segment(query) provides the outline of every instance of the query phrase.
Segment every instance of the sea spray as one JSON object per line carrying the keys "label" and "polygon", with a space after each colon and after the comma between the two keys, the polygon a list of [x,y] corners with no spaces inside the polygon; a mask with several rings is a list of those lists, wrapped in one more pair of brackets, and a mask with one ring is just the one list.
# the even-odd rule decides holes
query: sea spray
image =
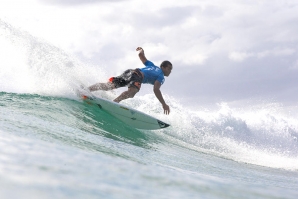
{"label": "sea spray", "polygon": [[90,84],[90,82],[95,82],[106,78],[103,70],[99,67],[84,64],[72,56],[67,54],[62,50],[40,39],[36,38],[24,31],[18,29],[0,20],[0,39],[1,43],[0,50],[1,53],[0,60],[1,69],[0,74],[0,91],[23,93],[35,93],[45,95],[62,96],[73,97],[75,94],[74,90],[78,88],[83,84]]}

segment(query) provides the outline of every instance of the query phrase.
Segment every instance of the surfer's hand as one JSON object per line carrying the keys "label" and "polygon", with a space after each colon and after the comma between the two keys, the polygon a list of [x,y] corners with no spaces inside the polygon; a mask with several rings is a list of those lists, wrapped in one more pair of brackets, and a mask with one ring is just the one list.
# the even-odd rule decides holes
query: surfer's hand
{"label": "surfer's hand", "polygon": [[164,114],[168,115],[170,113],[170,109],[168,105],[167,104],[163,104]]}
{"label": "surfer's hand", "polygon": [[140,54],[143,55],[144,55],[144,51],[142,47],[137,47],[136,51],[140,51],[138,52],[140,56]]}
{"label": "surfer's hand", "polygon": [[142,47],[137,47],[136,51],[140,51],[141,54],[142,50],[144,53],[144,49],[143,51]]}
{"label": "surfer's hand", "polygon": [[143,47],[137,47],[136,51],[138,51],[138,53],[139,57],[143,64],[144,63],[148,60],[147,59],[145,56],[144,51],[142,48]]}

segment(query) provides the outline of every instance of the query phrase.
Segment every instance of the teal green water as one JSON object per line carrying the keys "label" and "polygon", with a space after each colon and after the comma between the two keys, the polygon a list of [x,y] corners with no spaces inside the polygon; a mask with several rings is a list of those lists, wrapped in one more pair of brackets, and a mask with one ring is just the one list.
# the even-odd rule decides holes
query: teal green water
{"label": "teal green water", "polygon": [[[218,153],[202,142],[197,145],[189,140],[200,139],[207,139],[198,131],[198,138],[179,137],[178,134],[190,135],[180,129],[171,120],[172,126],[166,130],[152,131],[141,131],[128,126],[109,115],[77,99],[72,99],[26,94],[18,94],[1,92],[0,97],[0,172],[1,198],[296,198],[298,191],[298,177],[297,168],[288,169],[286,163],[283,168],[275,168],[247,163],[230,155],[230,150],[227,146],[226,155]],[[276,162],[281,160],[276,158]]]}

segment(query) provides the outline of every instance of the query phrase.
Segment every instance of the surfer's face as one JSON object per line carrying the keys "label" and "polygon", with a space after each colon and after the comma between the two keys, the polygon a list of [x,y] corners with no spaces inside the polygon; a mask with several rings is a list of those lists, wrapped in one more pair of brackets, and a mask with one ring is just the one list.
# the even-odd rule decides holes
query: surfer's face
{"label": "surfer's face", "polygon": [[167,65],[166,67],[162,67],[162,70],[164,74],[164,76],[169,76],[171,72],[173,67],[171,66],[173,65]]}

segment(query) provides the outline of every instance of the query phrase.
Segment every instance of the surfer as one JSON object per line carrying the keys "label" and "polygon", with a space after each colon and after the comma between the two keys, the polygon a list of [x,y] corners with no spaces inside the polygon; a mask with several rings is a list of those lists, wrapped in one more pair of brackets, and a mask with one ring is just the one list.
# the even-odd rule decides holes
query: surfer
{"label": "surfer", "polygon": [[148,83],[153,85],[153,90],[155,95],[162,105],[165,114],[170,114],[170,108],[166,103],[164,99],[160,90],[161,85],[163,84],[165,80],[164,76],[168,77],[172,70],[172,66],[171,62],[167,61],[163,61],[159,67],[154,65],[151,61],[147,60],[145,56],[144,50],[140,47],[136,49],[139,53],[139,57],[142,62],[145,66],[144,68],[130,69],[126,70],[124,73],[119,76],[115,77],[111,77],[107,83],[97,83],[87,88],[92,92],[99,90],[104,90],[106,91],[126,86],[128,86],[128,90],[121,94],[115,99],[112,101],[119,103],[119,102],[128,98],[133,98],[137,92],[139,92],[142,83]]}

